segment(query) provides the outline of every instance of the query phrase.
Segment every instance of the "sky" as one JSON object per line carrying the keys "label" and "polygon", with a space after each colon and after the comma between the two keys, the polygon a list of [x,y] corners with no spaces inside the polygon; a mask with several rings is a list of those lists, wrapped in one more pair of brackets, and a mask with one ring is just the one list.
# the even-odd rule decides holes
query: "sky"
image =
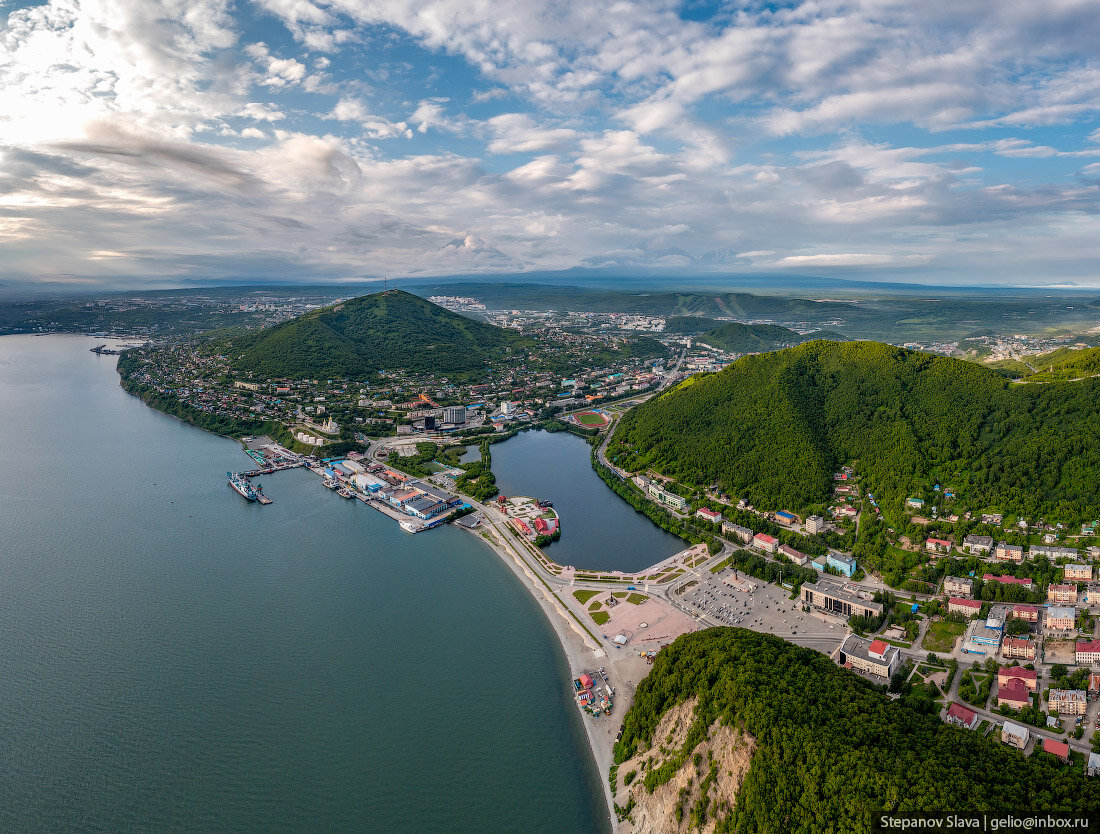
{"label": "sky", "polygon": [[811,0],[793,3],[536,0],[51,0],[47,3],[0,1],[0,286],[87,289],[184,285],[189,281],[353,280],[585,268],[666,272],[670,281],[699,275],[802,274],[952,284],[1100,287],[1100,0]]}

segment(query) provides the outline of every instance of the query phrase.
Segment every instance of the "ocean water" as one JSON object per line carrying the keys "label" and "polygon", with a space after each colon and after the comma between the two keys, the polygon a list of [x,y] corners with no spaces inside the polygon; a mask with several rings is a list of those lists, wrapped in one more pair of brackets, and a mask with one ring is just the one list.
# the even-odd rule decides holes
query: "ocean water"
{"label": "ocean water", "polygon": [[450,527],[410,537],[376,510],[335,496],[307,471],[287,471],[262,479],[272,506],[247,503],[228,487],[223,473],[250,466],[239,445],[153,411],[119,388],[113,358],[91,355],[89,337],[0,337],[0,801],[0,831],[367,832],[608,831],[601,789],[568,688],[568,668],[550,627],[526,590],[492,552],[470,534]]}

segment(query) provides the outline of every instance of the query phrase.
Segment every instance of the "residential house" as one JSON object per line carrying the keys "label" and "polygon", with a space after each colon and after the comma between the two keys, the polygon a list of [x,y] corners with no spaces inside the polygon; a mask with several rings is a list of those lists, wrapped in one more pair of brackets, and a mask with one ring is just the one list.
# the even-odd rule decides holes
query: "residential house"
{"label": "residential house", "polygon": [[1050,689],[1047,693],[1047,701],[1049,710],[1064,715],[1085,715],[1087,708],[1087,699],[1085,690],[1072,690]]}
{"label": "residential house", "polygon": [[1039,610],[1038,606],[1030,605],[1020,603],[1013,605],[1012,611],[1012,617],[1032,623],[1037,623],[1039,618]]}
{"label": "residential house", "polygon": [[1010,744],[1018,749],[1023,750],[1027,746],[1030,736],[1029,730],[1023,726],[1009,721],[1005,721],[1001,733],[1001,739],[1003,743]]}
{"label": "residential house", "polygon": [[1069,758],[1069,747],[1068,742],[1062,741],[1058,741],[1044,737],[1042,744],[1043,751],[1056,756],[1064,762],[1068,762]]}
{"label": "residential house", "polygon": [[912,509],[918,510],[923,509],[925,503],[923,499],[917,498],[909,498],[906,502],[906,507]]}
{"label": "residential house", "polygon": [[1034,590],[1034,583],[1032,579],[1025,577],[1019,578],[1009,575],[998,576],[993,574],[985,573],[982,578],[983,582],[997,582],[1003,584],[1017,584],[1029,591]]}
{"label": "residential house", "polygon": [[975,554],[980,553],[989,553],[993,547],[995,541],[989,536],[985,536],[970,534],[965,537],[963,544],[964,548],[967,552]]}
{"label": "residential house", "polygon": [[1088,563],[1072,563],[1065,563],[1064,570],[1064,577],[1067,582],[1091,582],[1093,577],[1093,566]]}
{"label": "residential house", "polygon": [[1001,648],[1001,654],[1006,659],[1015,659],[1034,660],[1036,655],[1035,643],[1029,639],[1006,636],[1003,640]]}
{"label": "residential house", "polygon": [[1053,584],[1047,587],[1047,601],[1062,604],[1076,605],[1078,592],[1075,584]]}
{"label": "residential house", "polygon": [[778,553],[785,556],[796,565],[803,566],[809,561],[809,556],[788,545],[782,544],[778,546]]}
{"label": "residential house", "polygon": [[729,522],[723,522],[722,527],[722,534],[731,538],[735,538],[744,543],[748,543],[752,541],[754,533],[751,529]]}
{"label": "residential house", "polygon": [[963,578],[948,576],[944,580],[944,593],[949,597],[969,598],[973,592],[973,580],[969,578]]}
{"label": "residential house", "polygon": [[871,640],[850,632],[839,649],[838,660],[841,665],[858,669],[866,673],[875,675],[888,679],[898,670],[901,660],[900,649],[881,640]]}
{"label": "residential house", "polygon": [[1012,709],[1018,710],[1031,704],[1031,692],[1025,684],[1017,679],[1012,679],[1008,684],[998,686],[997,701],[997,707],[1007,706]]}
{"label": "residential house", "polygon": [[970,730],[975,729],[980,722],[980,718],[976,712],[957,702],[953,702],[948,709],[946,718],[946,722]]}
{"label": "residential house", "polygon": [[967,617],[978,615],[982,607],[982,602],[977,600],[962,598],[949,598],[948,603],[948,612],[954,614],[960,614]]}
{"label": "residential house", "polygon": [[1003,687],[1011,681],[1015,680],[1023,683],[1030,692],[1034,692],[1037,688],[1038,683],[1037,678],[1037,671],[1018,666],[1012,667],[1001,667],[998,671],[998,687]]}
{"label": "residential house", "polygon": [[981,520],[983,524],[1001,525],[1003,521],[1003,514],[999,513],[983,513],[981,516]]}
{"label": "residential house", "polygon": [[701,508],[696,512],[696,516],[701,518],[713,524],[721,523],[722,519],[721,514],[713,510],[706,508]]}
{"label": "residential house", "polygon": [[1071,630],[1075,627],[1076,613],[1075,608],[1069,607],[1060,607],[1052,606],[1047,608],[1044,618],[1044,626],[1047,630],[1062,631],[1067,631]]}
{"label": "residential house", "polygon": [[1077,641],[1075,645],[1075,661],[1078,666],[1088,666],[1096,663],[1100,663],[1100,641]]}
{"label": "residential house", "polygon": [[1084,603],[1087,605],[1100,605],[1100,585],[1091,585],[1086,589]]}
{"label": "residential house", "polygon": [[805,528],[807,533],[812,534],[816,534],[824,530],[825,526],[825,521],[823,517],[816,515],[810,515],[805,522]]}
{"label": "residential house", "polygon": [[934,554],[941,555],[950,553],[952,548],[953,544],[950,540],[934,538],[929,537],[926,541],[925,546],[927,551]]}
{"label": "residential house", "polygon": [[994,551],[994,558],[1000,561],[1011,561],[1017,564],[1022,563],[1024,558],[1024,550],[1022,546],[1002,542],[998,543]]}

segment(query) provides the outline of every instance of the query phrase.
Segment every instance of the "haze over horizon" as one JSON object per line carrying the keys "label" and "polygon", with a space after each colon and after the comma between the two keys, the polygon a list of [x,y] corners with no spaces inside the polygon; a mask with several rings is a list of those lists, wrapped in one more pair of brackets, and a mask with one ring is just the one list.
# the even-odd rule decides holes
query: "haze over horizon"
{"label": "haze over horizon", "polygon": [[128,289],[210,282],[335,281],[383,276],[493,275],[581,268],[634,270],[687,279],[814,273],[863,280],[957,285],[1100,286],[1100,20],[1094,0],[909,4],[900,0],[782,3],[637,0],[607,4],[433,0],[51,0],[44,2],[0,2],[0,289]]}

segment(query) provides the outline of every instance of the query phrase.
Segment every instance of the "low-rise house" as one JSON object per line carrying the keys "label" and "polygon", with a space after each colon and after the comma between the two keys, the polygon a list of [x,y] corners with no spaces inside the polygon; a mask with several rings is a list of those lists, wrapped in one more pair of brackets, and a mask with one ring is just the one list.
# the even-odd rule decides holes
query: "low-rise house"
{"label": "low-rise house", "polygon": [[901,660],[900,649],[881,640],[871,640],[852,633],[846,637],[839,650],[838,659],[841,665],[850,667],[888,679],[898,670]]}
{"label": "low-rise house", "polygon": [[778,539],[769,535],[761,533],[754,534],[752,542],[754,547],[766,553],[775,553],[778,545]]}
{"label": "low-rise house", "polygon": [[805,522],[805,528],[807,533],[812,534],[816,534],[825,529],[825,521],[823,517],[816,515],[810,515]]}
{"label": "low-rise house", "polygon": [[748,543],[752,541],[754,533],[751,529],[729,522],[724,522],[721,527],[723,535],[737,539],[744,543]]}
{"label": "low-rise house", "polygon": [[1047,608],[1044,618],[1044,627],[1049,630],[1066,631],[1073,629],[1075,625],[1076,616],[1076,612],[1075,608],[1069,607],[1058,607],[1052,606]]}
{"label": "low-rise house", "polygon": [[1100,753],[1096,752],[1091,752],[1086,764],[1085,772],[1087,776],[1092,777],[1100,775]]}
{"label": "low-rise house", "polygon": [[999,685],[997,697],[997,707],[1007,706],[1012,709],[1018,710],[1031,704],[1031,693],[1025,684],[1018,680],[1014,679],[1005,685]]}
{"label": "low-rise house", "polygon": [[1068,762],[1069,758],[1069,746],[1067,742],[1063,741],[1058,741],[1043,737],[1042,748],[1046,752],[1056,756],[1064,762]]}
{"label": "low-rise house", "polygon": [[1027,746],[1030,736],[1029,730],[1023,726],[1009,721],[1005,721],[1001,733],[1001,739],[1003,743],[1010,744],[1018,749],[1023,750]]}
{"label": "low-rise house", "polygon": [[983,604],[977,600],[962,598],[949,598],[948,603],[948,613],[959,614],[968,617],[976,615],[980,613]]}
{"label": "low-rise house", "polygon": [[1064,565],[1064,577],[1067,582],[1074,581],[1091,582],[1093,577],[1093,566],[1088,563],[1081,563],[1071,562]]}
{"label": "low-rise house", "polygon": [[953,545],[950,540],[934,538],[929,537],[926,541],[925,546],[927,551],[934,554],[941,555],[950,553]]}
{"label": "low-rise house", "polygon": [[1038,606],[1019,603],[1014,605],[1012,609],[1012,617],[1032,623],[1037,623],[1039,618],[1039,610]]}
{"label": "low-rise house", "polygon": [[998,671],[998,687],[1004,687],[1011,681],[1020,681],[1030,692],[1034,692],[1037,688],[1038,683],[1037,672],[1034,670],[1029,670],[1019,666],[1012,667],[1001,667]]}
{"label": "low-rise house", "polygon": [[919,498],[909,498],[906,502],[907,508],[914,509],[922,509],[924,506],[924,500]]}
{"label": "low-rise house", "polygon": [[1003,521],[1003,514],[999,513],[983,513],[981,516],[981,520],[983,524],[1001,525]]}
{"label": "low-rise house", "polygon": [[1078,592],[1076,585],[1070,584],[1053,584],[1047,587],[1047,601],[1062,604],[1076,605]]}
{"label": "low-rise house", "polygon": [[944,580],[944,593],[949,597],[967,598],[973,595],[973,580],[969,578],[963,578],[948,576]]}
{"label": "low-rise house", "polygon": [[794,564],[800,566],[804,566],[809,560],[809,556],[788,545],[782,544],[778,548],[778,553],[784,555]]}
{"label": "low-rise house", "polygon": [[973,730],[980,722],[979,716],[976,712],[957,702],[953,702],[948,708],[946,722],[966,729]]}
{"label": "low-rise house", "polygon": [[1024,558],[1024,550],[1022,546],[1002,542],[997,545],[994,551],[994,558],[1001,561],[1011,561],[1018,564],[1022,563]]}
{"label": "low-rise house", "polygon": [[1085,690],[1072,690],[1050,689],[1047,693],[1048,709],[1062,715],[1066,714],[1073,715],[1084,715],[1087,709],[1087,699]]}
{"label": "low-rise house", "polygon": [[963,543],[964,549],[970,553],[989,553],[993,547],[994,541],[991,536],[985,536],[970,534],[965,537]]}
{"label": "low-rise house", "polygon": [[1002,642],[1001,652],[1004,659],[1015,659],[1034,660],[1036,655],[1035,643],[1032,640],[1014,637],[1005,637]]}
{"label": "low-rise house", "polygon": [[1088,666],[1096,663],[1100,663],[1100,641],[1077,641],[1075,645],[1075,661],[1078,666]]}
{"label": "low-rise house", "polygon": [[983,582],[997,582],[1001,584],[1015,584],[1019,585],[1027,590],[1034,590],[1034,583],[1032,579],[1025,577],[1019,578],[1008,575],[996,575],[987,573],[982,576]]}
{"label": "low-rise house", "polygon": [[696,516],[701,518],[713,524],[717,524],[721,522],[722,518],[721,514],[708,508],[701,508],[696,512]]}

